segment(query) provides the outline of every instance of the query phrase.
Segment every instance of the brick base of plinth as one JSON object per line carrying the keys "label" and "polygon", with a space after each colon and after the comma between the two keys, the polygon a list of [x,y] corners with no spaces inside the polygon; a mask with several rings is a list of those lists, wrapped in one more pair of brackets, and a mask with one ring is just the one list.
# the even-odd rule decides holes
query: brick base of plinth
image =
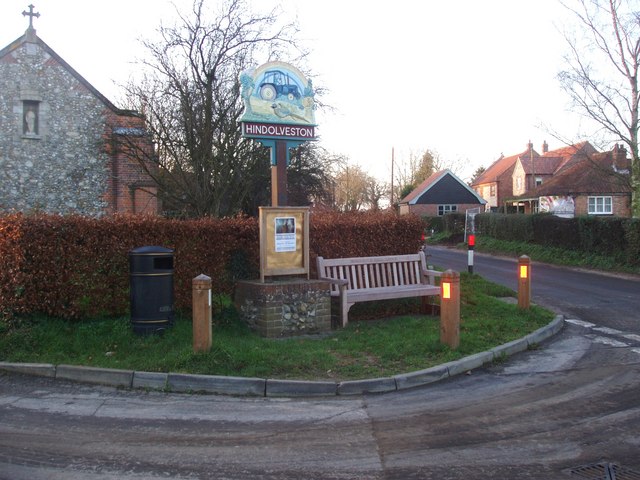
{"label": "brick base of plinth", "polygon": [[317,280],[292,279],[288,280],[273,280],[262,283],[258,280],[252,281],[239,281],[236,288],[235,299],[235,304],[243,320],[254,330],[262,336],[271,338],[295,336],[327,332],[331,330],[331,314],[330,287],[328,282]]}

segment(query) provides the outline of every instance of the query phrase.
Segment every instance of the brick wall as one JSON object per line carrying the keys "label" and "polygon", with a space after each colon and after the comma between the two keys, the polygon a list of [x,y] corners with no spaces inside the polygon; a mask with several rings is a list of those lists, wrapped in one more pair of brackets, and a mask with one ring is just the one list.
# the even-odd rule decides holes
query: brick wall
{"label": "brick wall", "polygon": [[[610,195],[612,198],[612,216],[627,217],[631,217],[631,198],[630,193],[626,195]],[[578,196],[574,198],[575,208],[575,216],[588,215],[588,196]],[[610,196],[608,195],[597,195],[600,196]]]}
{"label": "brick wall", "polygon": [[105,193],[105,199],[108,205],[107,213],[155,214],[159,213],[159,202],[157,196],[157,187],[147,172],[157,173],[157,169],[151,161],[154,154],[153,144],[145,133],[144,119],[136,115],[122,115],[106,112],[105,138],[108,148],[109,160],[107,166],[110,172],[108,187]]}
{"label": "brick wall", "polygon": [[[418,204],[414,205],[410,205],[404,209],[405,213],[407,210],[411,213],[414,213],[418,215],[427,216],[438,216],[438,205],[434,204]],[[480,207],[484,207],[482,205],[474,204],[457,204],[457,213],[465,213],[466,210]],[[403,205],[399,208],[401,208],[400,213],[403,213]]]}

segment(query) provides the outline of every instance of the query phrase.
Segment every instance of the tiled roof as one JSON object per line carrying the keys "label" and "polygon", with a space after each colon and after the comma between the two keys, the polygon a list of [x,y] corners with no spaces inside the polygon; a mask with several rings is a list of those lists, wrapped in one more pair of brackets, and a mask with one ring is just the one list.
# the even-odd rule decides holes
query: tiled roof
{"label": "tiled roof", "polygon": [[566,159],[580,153],[581,154],[590,154],[597,153],[597,151],[588,141],[584,141],[575,144],[566,146],[555,150],[546,152],[544,156],[565,158]]}
{"label": "tiled roof", "polygon": [[565,160],[563,157],[539,156],[534,156],[533,160],[529,155],[525,155],[519,158],[526,174],[547,175],[552,175]]}
{"label": "tiled roof", "polygon": [[[520,159],[526,174],[532,174],[553,175],[557,170],[565,165],[569,162],[577,155],[592,154],[598,151],[587,141],[583,141],[578,143],[550,151],[545,152],[543,155],[538,154],[532,147],[529,147],[521,153],[507,157],[502,157],[495,162],[480,176],[473,183],[474,186],[496,181],[501,176],[505,174],[509,174],[518,159]],[[533,156],[533,165],[531,160]]]}
{"label": "tiled roof", "polygon": [[516,161],[521,154],[499,158],[476,179],[475,179],[472,184],[474,186],[494,182],[502,175],[508,172],[509,169],[513,169]]}
{"label": "tiled roof", "polygon": [[[614,152],[605,152],[588,155],[581,155],[563,168],[551,178],[523,196],[530,197],[557,195],[601,194],[624,193],[631,193],[630,179],[628,174],[616,173],[613,166],[614,162]],[[618,158],[616,164],[616,168],[619,172],[629,167],[628,160]]]}

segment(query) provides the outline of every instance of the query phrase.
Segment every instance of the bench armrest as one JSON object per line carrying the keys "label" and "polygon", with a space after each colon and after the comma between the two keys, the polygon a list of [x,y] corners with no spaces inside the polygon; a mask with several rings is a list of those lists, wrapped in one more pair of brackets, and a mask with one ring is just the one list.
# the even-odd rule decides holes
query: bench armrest
{"label": "bench armrest", "polygon": [[428,276],[440,277],[442,276],[442,272],[434,270],[423,270],[423,275]]}
{"label": "bench armrest", "polygon": [[341,287],[343,286],[347,286],[348,285],[348,281],[344,279],[335,279],[327,277],[319,277],[319,280],[327,281],[331,283],[335,284]]}
{"label": "bench armrest", "polygon": [[436,285],[436,277],[440,277],[442,276],[442,272],[434,270],[424,269],[426,270],[422,270],[422,275],[428,280],[426,280],[428,284],[432,285]]}

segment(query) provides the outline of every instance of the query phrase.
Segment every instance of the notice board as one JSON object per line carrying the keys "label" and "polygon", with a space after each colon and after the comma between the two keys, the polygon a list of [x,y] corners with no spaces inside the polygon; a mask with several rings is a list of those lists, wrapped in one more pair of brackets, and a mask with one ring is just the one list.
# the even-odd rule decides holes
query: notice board
{"label": "notice board", "polygon": [[300,275],[305,274],[309,279],[309,207],[260,207],[259,212],[260,244],[260,279],[263,283],[266,276]]}

